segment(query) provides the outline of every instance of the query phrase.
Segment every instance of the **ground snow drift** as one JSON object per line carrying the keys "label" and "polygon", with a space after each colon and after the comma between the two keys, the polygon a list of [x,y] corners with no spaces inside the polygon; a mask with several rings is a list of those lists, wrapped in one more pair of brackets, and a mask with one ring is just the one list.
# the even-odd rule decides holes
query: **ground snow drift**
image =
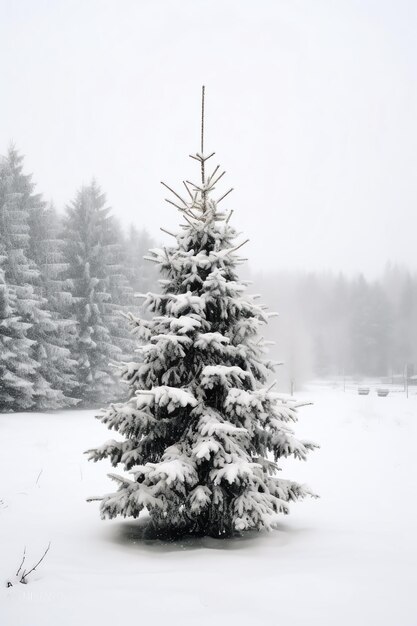
{"label": "ground snow drift", "polygon": [[[322,498],[291,505],[291,516],[283,517],[279,530],[265,534],[252,534],[234,540],[194,539],[171,544],[141,539],[137,521],[100,521],[97,502],[88,504],[85,498],[114,490],[106,475],[109,465],[88,463],[82,452],[107,440],[110,433],[94,419],[92,411],[69,411],[56,414],[0,415],[0,624],[5,626],[110,625],[127,623],[212,624],[251,625],[259,623],[305,626],[416,626],[417,612],[414,596],[417,558],[415,483],[417,474],[417,395],[407,399],[397,392],[386,398],[315,389],[301,395],[312,399],[316,404],[301,409],[296,435],[317,441],[323,447],[309,456],[308,462],[284,461],[282,476],[308,483]],[[35,563],[51,540],[52,546],[45,560],[30,577],[29,584],[6,588],[6,580],[12,580],[20,563],[24,546],[28,565]]]}

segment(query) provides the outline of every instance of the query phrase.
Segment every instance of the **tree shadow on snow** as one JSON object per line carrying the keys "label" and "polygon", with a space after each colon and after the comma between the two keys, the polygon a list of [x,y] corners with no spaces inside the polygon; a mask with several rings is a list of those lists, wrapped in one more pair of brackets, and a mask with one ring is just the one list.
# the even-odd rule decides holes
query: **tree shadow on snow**
{"label": "tree shadow on snow", "polygon": [[147,519],[132,521],[114,522],[106,533],[108,540],[119,545],[138,549],[142,551],[157,553],[203,550],[245,550],[250,547],[261,546],[268,547],[266,542],[271,542],[271,547],[282,547],[292,542],[299,535],[311,532],[306,528],[294,528],[290,525],[280,523],[274,531],[250,531],[230,537],[218,537],[185,535],[174,539],[156,537],[152,532]]}

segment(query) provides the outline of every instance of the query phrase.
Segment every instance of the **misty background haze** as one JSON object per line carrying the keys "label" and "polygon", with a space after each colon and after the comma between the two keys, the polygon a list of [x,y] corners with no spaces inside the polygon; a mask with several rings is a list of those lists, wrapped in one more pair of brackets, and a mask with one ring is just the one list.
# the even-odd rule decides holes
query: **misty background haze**
{"label": "misty background haze", "polygon": [[417,361],[414,322],[417,311],[415,228],[417,145],[416,41],[417,7],[413,2],[344,1],[332,2],[166,1],[49,1],[4,2],[0,1],[0,60],[4,85],[0,106],[0,153],[6,154],[11,140],[25,156],[25,172],[33,172],[37,190],[63,214],[79,188],[96,178],[127,235],[131,224],[158,242],[170,241],[158,228],[174,229],[178,223],[177,211],[165,203],[160,179],[177,188],[183,179],[195,180],[195,163],[187,156],[198,148],[200,85],[207,87],[206,147],[227,170],[227,185],[236,188],[228,200],[236,226],[251,239],[245,249],[254,286],[281,315],[268,332],[279,343],[273,354],[286,361],[285,378],[301,380],[316,375],[400,376],[405,364]]}

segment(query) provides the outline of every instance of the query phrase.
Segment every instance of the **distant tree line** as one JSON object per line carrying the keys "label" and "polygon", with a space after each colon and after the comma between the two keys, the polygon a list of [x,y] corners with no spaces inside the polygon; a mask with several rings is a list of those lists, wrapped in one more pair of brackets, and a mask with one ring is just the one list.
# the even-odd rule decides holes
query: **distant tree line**
{"label": "distant tree line", "polygon": [[279,360],[283,360],[285,377],[301,380],[313,376],[402,377],[407,364],[412,366],[417,364],[417,275],[397,266],[388,265],[381,277],[370,280],[361,275],[350,277],[342,274],[299,272],[276,272],[255,276],[256,289],[268,294],[269,305],[280,314],[278,320],[270,323],[269,337],[277,343],[272,350]]}
{"label": "distant tree line", "polygon": [[152,242],[145,231],[139,232],[132,226],[126,236],[107,205],[105,196],[95,181],[81,188],[61,215],[37,193],[31,176],[24,173],[22,156],[12,146],[0,163],[0,411],[46,410],[79,405],[88,405],[115,399],[120,392],[115,365],[134,360],[135,343],[123,315],[138,306],[133,296],[136,291],[148,291],[155,279],[152,265],[142,259]]}
{"label": "distant tree line", "polygon": [[[0,411],[45,410],[74,406],[87,406],[119,399],[121,393],[117,368],[137,359],[136,343],[123,314],[137,313],[138,304],[133,294],[153,289],[156,279],[154,266],[143,259],[153,241],[148,234],[133,227],[125,234],[107,205],[105,196],[95,181],[80,188],[62,214],[35,192],[33,178],[24,172],[22,156],[12,146],[0,162]],[[269,307],[279,312],[279,318],[266,329],[267,337],[276,341],[271,355],[283,363],[281,387],[316,376],[402,376],[406,364],[417,364],[417,275],[397,266],[388,266],[380,279],[368,280],[364,276],[348,277],[344,274],[272,271],[252,276],[256,291],[266,294]]]}

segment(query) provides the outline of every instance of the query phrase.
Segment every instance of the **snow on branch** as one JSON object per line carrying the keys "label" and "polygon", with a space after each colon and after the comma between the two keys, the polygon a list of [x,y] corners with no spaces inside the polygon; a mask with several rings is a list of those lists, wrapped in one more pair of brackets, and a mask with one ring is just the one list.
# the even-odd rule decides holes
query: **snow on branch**
{"label": "snow on branch", "polygon": [[166,188],[183,203],[186,208],[188,208],[188,203],[174,190],[165,183],[162,181],[161,180],[161,184]]}
{"label": "snow on branch", "polygon": [[194,154],[196,155],[190,154],[189,157],[203,163],[215,155],[215,152],[212,152],[212,153],[206,156],[203,155],[199,153]]}
{"label": "snow on branch", "polygon": [[197,404],[197,400],[189,391],[180,388],[165,386],[161,386],[159,387],[155,387],[151,390],[139,390],[135,393],[138,397],[138,408],[143,408],[147,406],[151,407],[155,405],[166,408],[169,414],[181,406],[183,408],[187,406],[195,407]]}
{"label": "snow on branch", "polygon": [[165,233],[175,238],[176,238],[177,235],[174,233],[168,230],[163,227],[160,227],[160,230]]}
{"label": "snow on branch", "polygon": [[220,197],[216,202],[216,204],[218,204],[228,195],[235,189],[231,188],[228,191]]}

